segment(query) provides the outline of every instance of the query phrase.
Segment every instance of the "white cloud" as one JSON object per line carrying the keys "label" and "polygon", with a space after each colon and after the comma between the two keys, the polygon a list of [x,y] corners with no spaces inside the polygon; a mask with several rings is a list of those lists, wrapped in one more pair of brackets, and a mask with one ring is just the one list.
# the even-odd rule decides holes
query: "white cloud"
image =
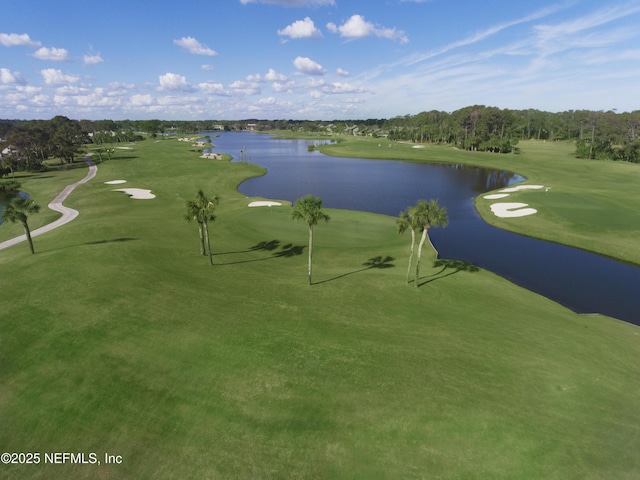
{"label": "white cloud", "polygon": [[230,96],[229,92],[225,90],[223,84],[219,83],[209,82],[206,82],[198,84],[198,89],[202,92],[207,95]]}
{"label": "white cloud", "polygon": [[57,61],[66,61],[68,58],[68,53],[67,49],[51,47],[53,48],[42,47],[32,54],[34,57],[42,60]]}
{"label": "white cloud", "polygon": [[327,24],[327,28],[334,33],[340,33],[340,37],[351,39],[364,38],[370,36],[375,36],[392,40],[396,40],[403,44],[409,43],[409,39],[403,31],[392,28],[377,27],[373,23],[366,21],[362,15],[355,14],[341,26],[337,26],[332,22]]}
{"label": "white cloud", "polygon": [[323,86],[322,91],[327,94],[341,94],[350,93],[350,94],[357,93],[364,93],[369,91],[364,88],[360,87],[356,87],[350,84],[346,83],[339,82],[335,82],[328,85]]}
{"label": "white cloud", "polygon": [[321,65],[307,57],[297,57],[293,62],[295,67],[301,72],[306,74],[313,75],[324,75],[327,71]]}
{"label": "white cloud", "polygon": [[283,74],[277,73],[274,69],[270,69],[264,76],[260,74],[250,75],[246,77],[247,81],[252,82],[274,82],[285,81],[287,80],[287,76]]}
{"label": "white cloud", "polygon": [[239,0],[243,4],[256,3],[260,3],[278,5],[289,7],[318,6],[329,5],[335,5],[335,0]]}
{"label": "white cloud", "polygon": [[292,39],[305,38],[317,38],[322,37],[321,31],[315,27],[314,22],[308,17],[306,17],[302,20],[298,20],[281,30],[277,30],[278,36],[286,36]]}
{"label": "white cloud", "polygon": [[64,74],[61,70],[51,68],[47,69],[44,69],[40,71],[43,77],[44,81],[46,85],[63,85],[75,83],[79,81],[81,77],[74,75],[68,74]]}
{"label": "white cloud", "polygon": [[260,85],[251,81],[247,82],[239,81],[234,81],[230,86],[234,93],[242,95],[257,95],[261,93]]}
{"label": "white cloud", "polygon": [[26,81],[22,78],[20,72],[13,72],[8,69],[4,68],[0,68],[0,84],[9,85],[25,85]]}
{"label": "white cloud", "polygon": [[153,103],[153,99],[152,95],[148,94],[144,94],[146,95],[134,95],[130,98],[130,102],[132,105],[139,106],[147,106],[152,104]]}
{"label": "white cloud", "polygon": [[337,68],[336,73],[341,76],[346,77],[350,76],[350,74],[349,72],[344,70],[341,68]]}
{"label": "white cloud", "polygon": [[188,83],[186,77],[181,75],[168,72],[168,73],[159,76],[159,81],[160,85],[159,90],[182,91],[192,91],[193,87]]}
{"label": "white cloud", "polygon": [[0,33],[0,44],[7,47],[20,46],[26,46],[33,47],[40,46],[41,42],[31,40],[29,34],[17,34],[13,33],[9,34],[5,33]]}
{"label": "white cloud", "polygon": [[101,57],[99,53],[98,54],[92,55],[88,54],[83,56],[83,60],[85,65],[95,65],[103,62],[104,61]]}
{"label": "white cloud", "polygon": [[269,97],[260,99],[258,102],[258,104],[263,105],[273,105],[277,103],[276,98],[271,96]]}
{"label": "white cloud", "polygon": [[206,71],[212,71],[214,70],[214,66],[208,64],[205,64],[201,65],[201,70]]}
{"label": "white cloud", "polygon": [[211,49],[194,38],[189,36],[173,41],[173,43],[185,49],[193,54],[211,56],[216,56],[218,53]]}

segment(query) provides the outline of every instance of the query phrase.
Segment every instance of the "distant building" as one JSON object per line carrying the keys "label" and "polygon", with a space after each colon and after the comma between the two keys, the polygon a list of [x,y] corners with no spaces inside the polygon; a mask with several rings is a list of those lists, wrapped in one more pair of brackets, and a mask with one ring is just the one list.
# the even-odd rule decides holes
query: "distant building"
{"label": "distant building", "polygon": [[246,129],[246,130],[251,131],[255,131],[257,124],[253,123],[251,124],[247,124]]}

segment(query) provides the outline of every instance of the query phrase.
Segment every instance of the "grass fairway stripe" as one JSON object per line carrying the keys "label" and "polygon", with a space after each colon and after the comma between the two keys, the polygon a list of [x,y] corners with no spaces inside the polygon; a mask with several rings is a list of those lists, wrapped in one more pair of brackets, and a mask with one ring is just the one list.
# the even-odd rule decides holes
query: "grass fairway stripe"
{"label": "grass fairway stripe", "polygon": [[[404,283],[410,242],[397,234],[393,217],[330,209],[331,222],[316,226],[314,241],[314,286],[306,285],[307,227],[290,219],[291,205],[252,209],[235,188],[243,178],[263,173],[260,167],[241,163],[209,162],[182,142],[143,142],[100,166],[95,181],[76,188],[68,203],[83,213],[73,222],[40,238],[33,256],[20,244],[0,252],[0,420],[0,444],[6,452],[81,452],[122,456],[122,464],[75,464],[1,465],[0,477],[13,479],[268,478],[568,478],[634,478],[640,469],[636,446],[640,434],[639,383],[640,329],[600,315],[581,316],[484,270],[439,263],[425,248],[420,289]],[[198,188],[222,198],[210,228],[214,265],[200,254],[197,227],[183,220],[184,201],[193,197]],[[144,203],[113,192],[103,182],[118,178],[151,189],[157,198]],[[70,172],[60,171],[24,178],[24,190],[44,202],[51,183]]]}

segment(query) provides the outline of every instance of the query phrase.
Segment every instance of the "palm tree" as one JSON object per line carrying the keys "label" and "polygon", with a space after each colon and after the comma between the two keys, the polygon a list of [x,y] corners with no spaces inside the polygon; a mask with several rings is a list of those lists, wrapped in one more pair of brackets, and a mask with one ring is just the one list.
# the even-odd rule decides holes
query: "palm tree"
{"label": "palm tree", "polygon": [[308,282],[310,286],[312,283],[312,263],[313,241],[313,227],[321,221],[329,221],[330,217],[322,211],[322,199],[311,195],[296,201],[291,216],[293,220],[301,220],[307,223],[309,227],[309,244],[308,267]]}
{"label": "palm tree", "polygon": [[206,197],[201,189],[197,192],[195,200],[190,200],[185,202],[186,210],[184,217],[188,222],[195,220],[198,224],[200,239],[200,250],[202,255],[209,255],[210,264],[213,265],[208,226],[208,222],[216,220],[213,211],[219,202],[219,198],[216,194],[210,199]]}
{"label": "palm tree", "polygon": [[35,253],[28,223],[28,216],[39,212],[40,206],[30,199],[25,197],[18,196],[12,200],[9,204],[5,205],[1,217],[3,222],[9,221],[9,222],[14,223],[21,222],[24,228],[29,247],[32,254]]}
{"label": "palm tree", "polygon": [[411,270],[413,257],[415,248],[415,241],[416,237],[415,233],[418,226],[415,221],[415,217],[412,213],[412,208],[410,207],[404,211],[400,213],[399,217],[396,221],[397,226],[399,234],[403,234],[408,229],[411,233],[411,245],[410,254],[407,272],[406,277],[406,283],[409,283],[409,279]]}
{"label": "palm tree", "polygon": [[440,206],[437,200],[432,199],[428,202],[424,200],[419,200],[417,204],[411,208],[411,214],[415,219],[415,221],[422,230],[422,236],[418,248],[418,253],[416,266],[414,286],[417,287],[419,279],[419,271],[422,248],[427,239],[438,257],[438,253],[427,234],[430,227],[445,227],[448,223],[448,217],[446,208]]}

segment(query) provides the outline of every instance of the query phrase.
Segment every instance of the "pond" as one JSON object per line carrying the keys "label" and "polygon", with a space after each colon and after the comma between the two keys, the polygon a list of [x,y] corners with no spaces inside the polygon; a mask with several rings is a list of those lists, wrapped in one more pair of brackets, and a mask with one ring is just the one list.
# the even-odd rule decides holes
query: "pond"
{"label": "pond", "polygon": [[577,249],[516,234],[493,227],[482,220],[474,206],[474,198],[482,193],[525,181],[522,176],[507,172],[458,165],[418,164],[405,162],[332,157],[307,149],[314,141],[274,139],[268,136],[245,132],[210,133],[216,151],[232,154],[235,161],[249,161],[268,168],[267,175],[246,180],[238,189],[245,195],[292,201],[309,194],[322,197],[324,207],[366,211],[394,216],[420,199],[436,198],[449,212],[449,227],[431,230],[430,235],[442,258],[468,262],[498,274],[517,284],[562,304],[579,313],[602,313],[640,326],[640,268]]}

